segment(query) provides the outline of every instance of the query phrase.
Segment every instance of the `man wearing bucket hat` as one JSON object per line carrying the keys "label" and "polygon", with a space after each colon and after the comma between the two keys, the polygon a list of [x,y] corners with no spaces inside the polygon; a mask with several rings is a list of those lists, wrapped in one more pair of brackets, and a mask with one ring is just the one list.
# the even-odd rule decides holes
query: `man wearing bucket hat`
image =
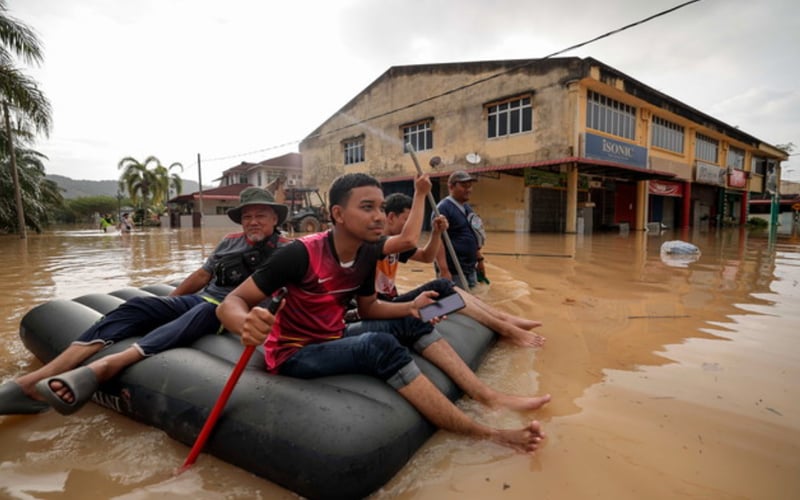
{"label": "man wearing bucket hat", "polygon": [[[240,204],[228,211],[229,218],[242,226],[242,231],[226,235],[201,267],[186,278],[166,297],[153,296],[133,298],[124,303],[93,325],[51,362],[32,372],[0,386],[0,414],[40,413],[51,406],[64,415],[73,413],[89,400],[101,382],[108,380],[124,368],[150,356],[171,348],[189,345],[203,335],[218,333],[221,328],[215,310],[220,301],[255,270],[275,249],[290,242],[277,230],[287,217],[288,206],[277,203],[269,192],[257,187],[248,187],[240,193]],[[77,367],[91,356],[112,344],[127,338],[142,335],[135,343],[121,351],[98,359],[85,366]]]}

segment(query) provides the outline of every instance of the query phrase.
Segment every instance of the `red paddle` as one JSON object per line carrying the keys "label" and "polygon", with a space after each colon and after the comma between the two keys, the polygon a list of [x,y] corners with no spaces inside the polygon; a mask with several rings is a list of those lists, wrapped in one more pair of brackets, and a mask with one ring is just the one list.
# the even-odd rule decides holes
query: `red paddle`
{"label": "red paddle", "polygon": [[[254,351],[256,346],[246,346],[240,358],[235,366],[222,391],[198,436],[186,460],[176,474],[180,474],[189,468],[196,461],[217,421],[243,371],[250,359]],[[269,303],[268,310],[274,315],[287,291],[285,287],[279,290],[273,297]]]}

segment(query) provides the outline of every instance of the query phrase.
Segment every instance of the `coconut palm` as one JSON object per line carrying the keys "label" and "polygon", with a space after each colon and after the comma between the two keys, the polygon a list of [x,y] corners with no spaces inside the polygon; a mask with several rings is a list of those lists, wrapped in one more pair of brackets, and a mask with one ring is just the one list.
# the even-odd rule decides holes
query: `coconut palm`
{"label": "coconut palm", "polygon": [[171,190],[174,190],[176,195],[181,193],[182,189],[182,180],[178,174],[174,173],[170,175],[169,173],[173,168],[178,169],[183,173],[183,168],[182,164],[178,162],[175,162],[166,167],[160,164],[154,169],[159,183],[158,195],[154,195],[154,199],[162,201],[162,199],[165,208],[169,199]]}
{"label": "coconut palm", "polygon": [[[120,160],[118,164],[118,169],[123,170],[119,181],[120,191],[127,193],[133,204],[142,208],[146,214],[149,203],[154,199],[154,195],[159,192],[159,179],[154,169],[162,163],[154,156],[149,156],[142,163],[132,157],[126,157]],[[152,171],[150,167],[152,164]]]}
{"label": "coconut palm", "polygon": [[0,0],[0,103],[2,107],[7,143],[8,167],[14,188],[14,195],[18,221],[17,229],[21,237],[25,238],[26,219],[24,211],[22,187],[15,156],[14,136],[12,128],[12,115],[16,118],[19,128],[26,129],[32,128],[41,133],[49,134],[51,115],[50,103],[38,87],[35,81],[23,74],[15,65],[15,60],[19,59],[26,63],[39,65],[42,60],[41,44],[32,29],[7,14],[6,0]]}

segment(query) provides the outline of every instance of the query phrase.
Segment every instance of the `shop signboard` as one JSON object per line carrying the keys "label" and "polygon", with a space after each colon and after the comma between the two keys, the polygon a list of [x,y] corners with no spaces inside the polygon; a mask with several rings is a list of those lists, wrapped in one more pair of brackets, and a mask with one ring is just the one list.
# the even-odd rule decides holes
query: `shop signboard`
{"label": "shop signboard", "polygon": [[745,171],[738,169],[730,169],[728,173],[728,186],[731,187],[742,188],[746,187],[747,176]]}
{"label": "shop signboard", "polygon": [[624,164],[635,167],[642,168],[647,168],[647,148],[587,132],[585,135],[585,157],[600,160]]}
{"label": "shop signboard", "polygon": [[726,170],[717,165],[705,163],[700,161],[696,161],[695,177],[695,181],[701,183],[719,186],[725,186],[726,180]]}
{"label": "shop signboard", "polygon": [[649,194],[660,196],[683,197],[683,186],[679,183],[654,179],[649,181],[648,186]]}

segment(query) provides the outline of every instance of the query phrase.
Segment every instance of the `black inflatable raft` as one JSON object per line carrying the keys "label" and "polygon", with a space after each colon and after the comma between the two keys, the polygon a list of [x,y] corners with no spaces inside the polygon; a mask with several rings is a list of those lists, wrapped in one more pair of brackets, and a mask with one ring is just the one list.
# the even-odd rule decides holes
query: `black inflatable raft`
{"label": "black inflatable raft", "polygon": [[[304,380],[266,374],[262,352],[256,352],[245,370],[205,446],[204,451],[309,498],[363,498],[386,484],[436,429],[388,385],[375,378],[353,375]],[[171,437],[191,447],[243,350],[237,337],[228,333],[202,338],[190,348],[173,349],[139,362],[99,388],[92,401],[140,422],[162,429]],[[140,288],[127,288],[106,294],[90,294],[70,300],[54,300],[31,309],[21,320],[20,335],[25,346],[42,362],[49,362],[92,323],[130,297],[149,294],[166,295],[173,289],[168,284]],[[455,313],[437,327],[471,368],[475,370],[495,338],[494,333],[465,316]],[[440,370],[417,356],[421,370],[453,401],[463,394]],[[109,347],[97,356],[120,351],[132,343],[135,339]]]}

